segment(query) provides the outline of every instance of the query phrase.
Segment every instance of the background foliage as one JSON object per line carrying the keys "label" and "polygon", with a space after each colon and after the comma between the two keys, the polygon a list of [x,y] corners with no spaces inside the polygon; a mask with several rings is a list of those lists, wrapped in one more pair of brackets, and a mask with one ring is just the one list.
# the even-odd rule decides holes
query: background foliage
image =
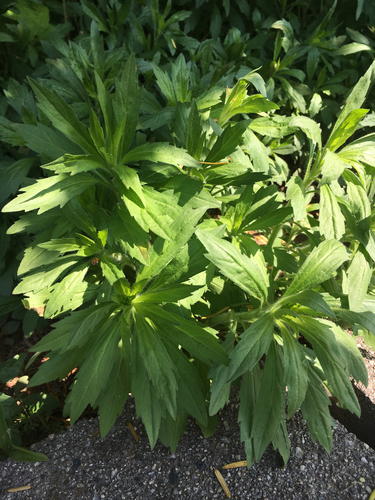
{"label": "background foliage", "polygon": [[[66,376],[79,366],[64,409],[73,424],[88,405],[98,407],[102,436],[109,431],[131,391],[153,447],[158,438],[174,450],[191,414],[207,437],[214,431],[217,413],[228,401],[231,383],[240,386],[239,420],[249,466],[261,457],[270,441],[287,462],[290,448],[285,423],[300,407],[312,435],[329,451],[332,444],[328,391],[339,399],[341,405],[359,415],[360,409],[349,377],[367,383],[366,369],[353,338],[342,329],[349,326],[373,347],[375,331],[373,265],[375,254],[373,211],[375,158],[373,94],[374,8],[371,1],[311,2],[189,1],[128,1],[68,2],[19,0],[2,4],[0,47],[4,62],[0,76],[1,204],[0,325],[9,345],[20,328],[27,339],[53,321],[53,330],[31,349],[35,354],[28,363],[47,350],[48,358],[28,384],[28,388]],[[29,401],[18,392],[15,398],[0,394],[0,456],[23,460],[42,459],[21,448],[20,433],[36,412],[51,412],[55,402],[42,392]],[[16,377],[24,363],[24,354],[0,364],[0,383]],[[209,27],[199,21],[210,17]]]}

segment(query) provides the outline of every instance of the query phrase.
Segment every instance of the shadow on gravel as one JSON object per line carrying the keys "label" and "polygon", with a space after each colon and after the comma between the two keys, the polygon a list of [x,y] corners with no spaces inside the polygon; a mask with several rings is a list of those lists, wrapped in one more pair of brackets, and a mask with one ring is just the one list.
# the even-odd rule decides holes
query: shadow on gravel
{"label": "shadow on gravel", "polygon": [[371,448],[375,449],[375,404],[359,389],[354,385],[352,385],[357,396],[361,409],[361,417],[359,418],[348,410],[342,408],[337,405],[333,398],[330,398],[332,403],[330,407],[330,412],[332,417],[340,422],[349,432],[354,434],[359,439],[363,442],[367,443]]}

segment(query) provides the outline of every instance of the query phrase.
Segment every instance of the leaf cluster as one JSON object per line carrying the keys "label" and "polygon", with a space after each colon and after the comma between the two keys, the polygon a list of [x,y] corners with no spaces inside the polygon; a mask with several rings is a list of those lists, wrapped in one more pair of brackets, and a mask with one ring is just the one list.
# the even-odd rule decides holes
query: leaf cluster
{"label": "leaf cluster", "polygon": [[[284,422],[300,408],[312,434],[329,452],[332,442],[328,392],[337,397],[342,406],[359,415],[360,409],[350,379],[367,383],[367,371],[355,341],[342,329],[349,325],[370,345],[375,345],[374,257],[374,134],[370,100],[362,109],[374,82],[373,40],[351,27],[344,37],[334,24],[343,14],[335,3],[324,12],[277,2],[281,18],[249,2],[215,2],[209,38],[200,41],[191,2],[110,2],[81,0],[78,18],[83,32],[68,42],[48,25],[36,27],[17,1],[15,23],[26,23],[41,54],[25,82],[10,79],[3,100],[4,115],[0,118],[0,137],[4,146],[2,215],[7,238],[16,238],[21,252],[16,286],[0,297],[1,314],[22,318],[19,296],[25,308],[25,336],[38,326],[38,311],[53,322],[53,330],[30,350],[36,354],[47,351],[49,358],[31,380],[31,387],[57,379],[79,368],[64,409],[74,424],[88,405],[98,409],[102,436],[107,435],[131,392],[153,448],[158,438],[174,451],[190,414],[208,437],[214,430],[218,411],[228,402],[231,384],[240,385],[239,420],[249,466],[259,460],[270,442],[288,462],[289,440]],[[13,447],[7,426],[0,423],[3,447],[8,454]],[[243,35],[239,12],[251,19],[254,31]],[[224,39],[220,37],[219,17],[232,25]],[[358,3],[357,16],[371,13]],[[49,12],[48,2],[36,4]],[[198,13],[208,5],[197,2]]]}

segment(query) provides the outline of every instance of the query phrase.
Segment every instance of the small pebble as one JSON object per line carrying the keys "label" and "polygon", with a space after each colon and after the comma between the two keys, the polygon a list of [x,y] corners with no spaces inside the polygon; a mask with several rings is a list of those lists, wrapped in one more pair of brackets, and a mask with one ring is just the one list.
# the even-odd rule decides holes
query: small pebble
{"label": "small pebble", "polygon": [[296,457],[300,459],[304,458],[303,457],[303,452],[301,448],[300,447],[296,447],[295,454]]}
{"label": "small pebble", "polygon": [[200,471],[204,471],[207,467],[207,466],[204,462],[200,461],[196,461],[195,464],[198,470]]}
{"label": "small pebble", "polygon": [[174,468],[173,467],[170,471],[169,476],[169,483],[174,484],[178,484],[179,480],[179,478],[178,474]]}

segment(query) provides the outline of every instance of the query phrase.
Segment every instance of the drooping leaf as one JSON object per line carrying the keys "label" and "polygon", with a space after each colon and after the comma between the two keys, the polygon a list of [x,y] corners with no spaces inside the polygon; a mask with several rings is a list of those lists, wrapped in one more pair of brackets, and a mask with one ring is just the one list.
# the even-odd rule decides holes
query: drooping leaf
{"label": "drooping leaf", "polygon": [[281,420],[279,427],[275,435],[272,440],[272,443],[275,449],[277,449],[282,457],[284,462],[284,467],[289,460],[290,454],[290,442],[286,426],[285,420]]}
{"label": "drooping leaf", "polygon": [[254,230],[264,230],[270,227],[272,227],[290,220],[294,210],[290,207],[283,207],[268,214],[252,222],[245,227],[246,231]]}
{"label": "drooping leaf", "polygon": [[332,448],[332,428],[333,422],[329,410],[330,400],[322,385],[322,380],[315,372],[309,363],[309,369],[308,373],[309,381],[307,388],[305,399],[301,406],[301,410],[304,418],[306,421],[313,441],[317,440],[329,454]]}
{"label": "drooping leaf", "polygon": [[203,144],[201,137],[204,139],[201,129],[201,122],[196,101],[194,99],[192,102],[188,119],[186,123],[186,148],[188,153],[194,158],[199,161],[201,151]]}
{"label": "drooping leaf", "polygon": [[366,387],[368,383],[368,375],[366,366],[362,355],[358,347],[354,337],[337,325],[322,319],[319,319],[320,322],[328,326],[333,333],[338,346],[339,346],[341,352],[340,356],[344,359],[349,372],[357,382],[361,381]]}
{"label": "drooping leaf", "polygon": [[69,337],[66,346],[67,349],[71,349],[83,346],[90,338],[94,331],[98,331],[111,314],[113,310],[113,303],[105,303],[95,305],[81,311],[77,312],[72,316],[67,317],[58,323],[58,327],[61,331],[63,325],[67,326],[69,333]]}
{"label": "drooping leaf", "polygon": [[140,355],[142,359],[149,378],[158,397],[163,403],[173,418],[176,418],[176,400],[178,385],[176,379],[174,366],[157,332],[143,316],[137,312],[134,316],[134,327],[133,342],[137,343]]}
{"label": "drooping leaf", "polygon": [[14,460],[18,461],[31,462],[38,462],[47,461],[48,457],[44,454],[25,449],[26,448],[19,447],[13,444],[10,450],[8,450],[8,456]]}
{"label": "drooping leaf", "polygon": [[130,341],[126,345],[124,341],[124,336],[122,336],[121,356],[117,356],[107,383],[106,388],[102,391],[94,404],[100,406],[98,411],[100,418],[100,429],[102,439],[108,433],[114,424],[118,415],[120,415],[127,399],[131,388],[130,383],[130,361],[128,358],[130,351]]}
{"label": "drooping leaf", "polygon": [[333,308],[336,315],[346,321],[352,325],[361,325],[371,332],[375,336],[375,313],[368,311],[354,312],[339,308]]}
{"label": "drooping leaf", "polygon": [[[70,403],[70,417],[73,424],[89,404],[95,407],[95,402],[100,393],[106,385],[113,366],[116,362],[116,358],[120,355],[118,351],[118,346],[120,335],[119,323],[110,317],[97,334],[92,346],[80,367],[73,389],[69,395],[67,403]],[[74,350],[67,352],[76,352]]]}
{"label": "drooping leaf", "polygon": [[310,317],[304,316],[302,320],[292,319],[302,331],[304,336],[311,342],[333,393],[339,399],[340,404],[359,416],[360,414],[360,407],[352,386],[347,368],[339,354],[340,350],[336,343],[335,337],[328,325]]}
{"label": "drooping leaf", "polygon": [[241,335],[241,339],[239,343],[231,354],[230,359],[229,372],[227,382],[231,382],[243,374],[247,370],[251,371],[256,364],[260,359],[268,350],[270,344],[273,338],[274,331],[273,318],[270,314],[265,314],[258,319]]}
{"label": "drooping leaf", "polygon": [[259,391],[259,395],[254,408],[253,422],[251,434],[254,449],[255,461],[260,459],[269,443],[275,437],[282,420],[284,420],[285,406],[285,393],[284,372],[283,363],[276,343],[271,342],[267,352],[265,366]]}
{"label": "drooping leaf", "polygon": [[290,418],[300,407],[305,398],[308,385],[308,378],[307,374],[308,368],[307,361],[301,346],[288,329],[284,327],[282,329],[285,369],[285,383],[288,388],[288,396],[287,400],[288,406],[288,418]]}
{"label": "drooping leaf", "polygon": [[370,201],[365,190],[361,185],[350,182],[347,179],[347,191],[350,208],[351,212],[355,218],[357,222],[357,226],[360,231],[364,233],[370,230],[371,222],[370,220],[371,216],[371,208]]}
{"label": "drooping leaf", "polygon": [[87,353],[87,346],[76,350],[64,352],[60,354],[49,354],[49,359],[45,362],[42,365],[31,379],[27,387],[34,387],[56,379],[65,377],[84,360]]}
{"label": "drooping leaf", "polygon": [[245,441],[245,446],[247,462],[247,466],[251,466],[255,461],[255,455],[253,443],[253,439],[251,437],[253,425],[253,419],[255,404],[257,400],[260,388],[261,380],[261,369],[257,363],[251,371],[247,371],[242,375],[240,394],[240,406],[238,414],[238,421],[240,425],[241,441]]}
{"label": "drooping leaf", "polygon": [[[209,408],[209,415],[215,415],[220,411],[229,400],[231,384],[227,382],[228,378],[229,367],[221,364],[213,364],[210,370],[209,375],[210,379],[212,379],[210,391],[211,393]],[[223,346],[227,353],[230,355],[234,348],[236,324],[234,321],[230,331],[226,336]]]}
{"label": "drooping leaf", "polygon": [[112,285],[118,280],[125,277],[125,276],[122,270],[114,259],[104,253],[101,257],[100,261],[100,265],[102,269],[103,274],[111,285]]}
{"label": "drooping leaf", "polygon": [[228,365],[228,355],[218,341],[216,331],[208,327],[204,327],[198,322],[194,320],[187,320],[168,311],[159,306],[149,303],[136,303],[136,310],[146,317],[150,318],[158,328],[163,330],[170,340],[186,349],[192,356],[208,364],[215,362]]}
{"label": "drooping leaf", "polygon": [[179,441],[181,436],[185,430],[186,424],[188,417],[188,412],[182,408],[178,408],[177,415],[176,419],[173,419],[168,411],[161,421],[159,433],[158,437],[164,446],[169,447],[172,453],[176,450]]}
{"label": "drooping leaf", "polygon": [[35,158],[24,158],[22,159],[10,164],[11,165],[5,164],[3,167],[0,163],[0,178],[1,188],[0,199],[0,203],[4,201],[12,195],[16,193],[21,183],[27,175],[32,166],[35,162]]}
{"label": "drooping leaf", "polygon": [[[177,398],[178,402],[178,406],[181,406],[199,422],[204,426],[208,424],[207,413],[207,408],[205,398],[205,388],[200,375],[195,365],[191,363],[180,348],[171,342],[162,330],[159,330],[165,347],[175,368],[175,375],[178,386]],[[180,410],[178,407],[177,412],[177,418]]]}

